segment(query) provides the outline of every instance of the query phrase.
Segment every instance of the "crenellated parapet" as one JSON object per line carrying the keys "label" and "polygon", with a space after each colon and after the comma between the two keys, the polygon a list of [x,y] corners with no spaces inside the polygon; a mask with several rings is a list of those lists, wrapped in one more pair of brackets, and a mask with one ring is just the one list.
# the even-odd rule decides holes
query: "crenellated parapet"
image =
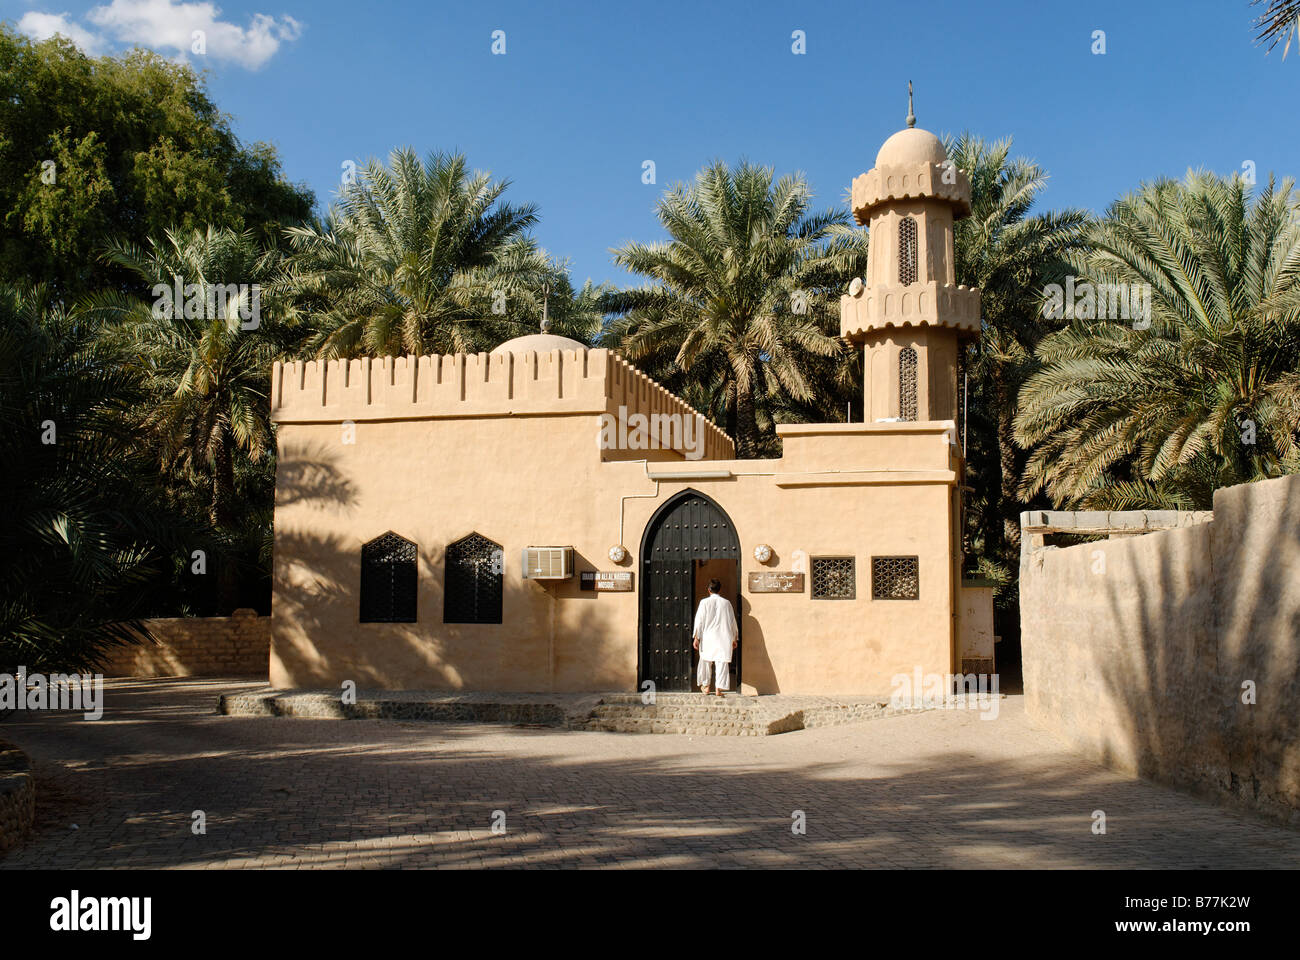
{"label": "crenellated parapet", "polygon": [[617,355],[605,349],[538,351],[275,362],[272,369],[271,416],[276,423],[319,423],[571,414],[607,415],[639,426],[637,415],[645,416],[649,425],[667,417],[692,418],[703,433],[706,459],[731,459],[735,449],[729,437],[690,406]]}
{"label": "crenellated parapet", "polygon": [[879,285],[870,287],[854,283],[850,293],[841,296],[841,335],[851,342],[857,342],[871,332],[910,326],[953,329],[965,334],[978,335],[980,328],[980,290],[962,285],[940,284],[936,280],[905,285]]}
{"label": "crenellated parapet", "polygon": [[905,200],[943,200],[953,207],[955,219],[969,215],[971,188],[968,175],[949,162],[935,163],[914,162],[899,164],[882,164],[858,176],[852,181],[851,204],[855,220],[860,225],[867,225],[874,210],[883,205]]}

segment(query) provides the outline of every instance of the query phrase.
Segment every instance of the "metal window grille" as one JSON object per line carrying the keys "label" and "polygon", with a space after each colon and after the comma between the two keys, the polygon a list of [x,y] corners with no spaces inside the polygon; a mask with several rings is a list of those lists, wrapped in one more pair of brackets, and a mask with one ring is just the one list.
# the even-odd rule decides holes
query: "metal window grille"
{"label": "metal window grille", "polygon": [[916,221],[910,217],[906,217],[900,222],[899,231],[899,282],[903,285],[909,285],[917,282],[918,246]]}
{"label": "metal window grille", "polygon": [[814,557],[811,561],[811,595],[813,599],[856,599],[855,557]]}
{"label": "metal window grille", "polygon": [[504,555],[499,545],[476,533],[455,542],[447,548],[445,570],[444,623],[502,623],[502,591]]}
{"label": "metal window grille", "polygon": [[907,347],[900,351],[899,360],[900,419],[904,421],[917,421],[917,353],[913,348]]}
{"label": "metal window grille", "polygon": [[919,598],[919,574],[917,557],[872,557],[872,599],[877,600],[913,600]]}
{"label": "metal window grille", "polygon": [[416,622],[417,602],[417,579],[416,544],[390,531],[362,546],[362,553],[359,622]]}

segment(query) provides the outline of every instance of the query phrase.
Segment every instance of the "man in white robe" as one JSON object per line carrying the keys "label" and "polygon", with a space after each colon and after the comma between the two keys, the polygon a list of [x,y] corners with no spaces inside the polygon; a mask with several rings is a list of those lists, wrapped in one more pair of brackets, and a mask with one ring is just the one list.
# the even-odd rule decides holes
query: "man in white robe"
{"label": "man in white robe", "polygon": [[729,668],[733,653],[738,644],[738,628],[734,610],[731,603],[720,595],[721,581],[715,578],[710,581],[708,595],[700,603],[695,617],[693,631],[693,647],[700,652],[697,680],[704,694],[710,693],[710,673],[716,671],[716,695],[722,696],[724,691],[730,688]]}

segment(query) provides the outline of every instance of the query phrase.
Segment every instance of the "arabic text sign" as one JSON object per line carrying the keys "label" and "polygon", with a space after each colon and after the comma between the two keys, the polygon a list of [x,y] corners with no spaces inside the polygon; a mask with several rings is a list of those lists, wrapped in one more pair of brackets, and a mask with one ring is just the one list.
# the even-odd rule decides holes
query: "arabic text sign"
{"label": "arabic text sign", "polygon": [[776,571],[760,571],[748,573],[748,590],[752,593],[804,593],[804,573]]}

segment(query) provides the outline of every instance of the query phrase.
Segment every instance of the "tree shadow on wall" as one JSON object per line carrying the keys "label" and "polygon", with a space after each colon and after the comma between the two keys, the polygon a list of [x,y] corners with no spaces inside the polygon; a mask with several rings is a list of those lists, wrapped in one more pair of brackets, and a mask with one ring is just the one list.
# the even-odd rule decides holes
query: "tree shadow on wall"
{"label": "tree shadow on wall", "polygon": [[[1216,496],[1215,519],[1209,537],[1199,538],[1194,527],[1159,535],[1164,545],[1146,571],[1118,571],[1105,578],[1111,621],[1121,633],[1120,658],[1102,664],[1100,682],[1117,705],[1123,724],[1119,740],[1131,746],[1137,774],[1187,789],[1205,798],[1254,811],[1300,828],[1300,663],[1300,487],[1300,482],[1289,481],[1284,495],[1274,501]],[[1257,704],[1243,704],[1243,683],[1254,682]],[[1244,509],[1251,502],[1276,504],[1276,510]],[[1106,549],[1105,542],[1075,549]],[[1117,760],[1114,751],[1104,758],[1112,764]]]}
{"label": "tree shadow on wall", "polygon": [[[610,628],[615,609],[596,592],[580,594],[590,602],[569,602],[562,627],[553,622],[554,599],[540,581],[522,580],[518,565],[506,557],[502,585],[503,623],[450,623],[444,621],[446,544],[417,543],[417,609],[415,622],[360,622],[361,544],[349,538],[299,531],[278,533],[273,621],[274,644],[281,655],[291,657],[291,685],[299,689],[335,685],[341,676],[353,680],[359,689],[424,689],[546,693],[552,690],[552,668],[560,689],[606,691],[627,685],[617,665],[627,658],[627,641]],[[574,650],[580,650],[584,663],[573,662]]]}
{"label": "tree shadow on wall", "polygon": [[331,457],[318,449],[292,459],[282,459],[277,462],[276,477],[276,506],[287,506],[305,502],[327,503],[342,506],[352,505],[356,498],[355,489],[351,481],[338,471]]}

